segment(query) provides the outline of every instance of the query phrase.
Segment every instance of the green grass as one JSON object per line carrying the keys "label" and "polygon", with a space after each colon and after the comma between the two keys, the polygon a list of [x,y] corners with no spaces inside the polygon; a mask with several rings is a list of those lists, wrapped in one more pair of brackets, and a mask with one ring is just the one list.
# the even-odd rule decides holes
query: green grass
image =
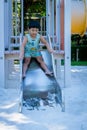
{"label": "green grass", "polygon": [[[74,66],[87,66],[87,61],[71,61],[71,65]],[[61,63],[61,65],[64,65],[64,60],[62,60]]]}
{"label": "green grass", "polygon": [[79,66],[87,66],[87,61],[72,61],[71,64],[72,66],[76,66],[74,65]]}

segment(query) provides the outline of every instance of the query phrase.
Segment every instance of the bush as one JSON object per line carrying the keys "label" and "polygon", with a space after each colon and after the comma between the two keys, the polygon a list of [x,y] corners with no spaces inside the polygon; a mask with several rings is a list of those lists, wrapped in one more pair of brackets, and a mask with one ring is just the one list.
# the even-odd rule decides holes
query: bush
{"label": "bush", "polygon": [[80,46],[72,46],[71,49],[71,60],[74,61],[79,61],[77,60],[82,61],[87,61],[87,46],[82,45]]}

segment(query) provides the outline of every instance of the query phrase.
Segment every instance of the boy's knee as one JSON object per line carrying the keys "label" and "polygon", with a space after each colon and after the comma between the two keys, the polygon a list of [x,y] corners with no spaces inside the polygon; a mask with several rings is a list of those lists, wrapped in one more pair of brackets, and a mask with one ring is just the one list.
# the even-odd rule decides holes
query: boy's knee
{"label": "boy's knee", "polygon": [[44,60],[43,62],[41,59],[40,64],[44,64]]}
{"label": "boy's knee", "polygon": [[38,58],[37,61],[41,64],[45,63],[44,62],[42,58]]}
{"label": "boy's knee", "polygon": [[24,62],[25,64],[29,64],[30,60],[28,59],[27,58]]}

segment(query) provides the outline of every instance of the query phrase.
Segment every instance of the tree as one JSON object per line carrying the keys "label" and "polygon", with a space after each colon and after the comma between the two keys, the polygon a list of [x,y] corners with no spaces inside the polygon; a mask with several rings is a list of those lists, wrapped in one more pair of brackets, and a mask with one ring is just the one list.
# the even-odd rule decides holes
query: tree
{"label": "tree", "polygon": [[46,15],[46,0],[24,0],[24,28],[26,29],[28,23],[30,18],[33,17],[39,17],[39,18]]}
{"label": "tree", "polygon": [[31,13],[29,15],[33,16],[31,15],[34,13],[40,13],[42,16],[45,15],[46,11],[46,5],[45,0],[24,0],[24,13],[26,16],[26,13]]}

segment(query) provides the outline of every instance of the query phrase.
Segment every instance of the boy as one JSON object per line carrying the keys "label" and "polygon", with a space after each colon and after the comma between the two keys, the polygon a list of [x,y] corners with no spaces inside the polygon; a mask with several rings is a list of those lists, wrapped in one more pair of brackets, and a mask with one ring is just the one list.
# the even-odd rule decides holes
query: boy
{"label": "boy", "polygon": [[39,42],[41,41],[46,46],[48,51],[51,53],[55,52],[52,50],[54,49],[51,49],[49,45],[45,39],[44,40],[43,36],[41,36],[38,32],[40,28],[40,26],[38,22],[33,20],[29,22],[28,30],[29,32],[30,33],[26,34],[23,40],[23,42],[21,46],[20,53],[20,59],[23,59],[24,58],[23,68],[23,72],[22,77],[25,78],[26,76],[26,72],[29,64],[32,57],[36,58],[36,59],[40,64],[40,65],[45,72],[45,74],[50,75],[51,77],[52,73],[47,67],[44,62],[40,51],[39,50]]}

